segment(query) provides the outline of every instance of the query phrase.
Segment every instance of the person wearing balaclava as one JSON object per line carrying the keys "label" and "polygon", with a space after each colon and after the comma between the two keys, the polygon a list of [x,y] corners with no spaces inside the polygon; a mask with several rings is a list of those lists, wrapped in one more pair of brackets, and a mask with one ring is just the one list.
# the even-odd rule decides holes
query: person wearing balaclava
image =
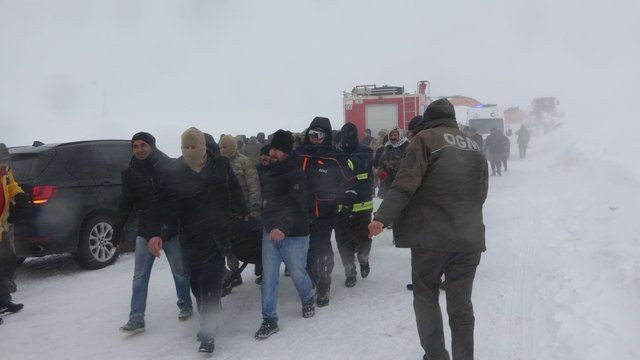
{"label": "person wearing balaclava", "polygon": [[[252,161],[246,156],[238,152],[236,139],[230,135],[226,135],[221,139],[220,144],[221,154],[229,160],[234,173],[242,189],[246,202],[246,206],[249,208],[251,216],[256,219],[259,219],[261,215],[262,201],[260,182],[257,171]],[[228,284],[225,289],[225,294],[234,287],[242,284],[242,277],[238,270],[240,265],[238,259],[231,254],[227,258],[227,264],[230,270],[225,277],[225,284]],[[229,278],[228,282],[226,278]]]}
{"label": "person wearing balaclava", "polygon": [[308,273],[316,286],[317,296],[317,305],[321,307],[329,304],[330,296],[331,275],[334,265],[334,255],[331,243],[331,236],[338,212],[338,205],[351,207],[357,194],[353,188],[354,182],[351,172],[341,154],[333,147],[331,125],[329,119],[324,117],[315,117],[306,131],[301,151],[302,169],[306,176],[308,183],[309,211],[310,223],[310,243],[307,262]]}
{"label": "person wearing balaclava", "polygon": [[483,205],[486,199],[488,187],[488,171],[487,160],[477,144],[459,130],[453,105],[446,99],[439,99],[429,105],[423,115],[424,121],[408,147],[396,178],[380,206],[374,214],[374,219],[369,226],[371,237],[380,234],[384,227],[392,226],[395,247],[411,249],[411,267],[413,283],[413,303],[420,342],[425,352],[424,359],[450,359],[449,353],[446,349],[439,292],[440,276],[445,275],[446,306],[451,332],[451,348],[454,359],[474,359],[474,312],[471,299],[474,278],[482,253],[485,249],[485,227],[483,223]]}
{"label": "person wearing balaclava", "polygon": [[215,347],[214,337],[217,331],[225,261],[230,246],[229,239],[229,224],[233,218],[245,217],[249,215],[242,191],[228,160],[222,156],[212,156],[207,153],[204,134],[196,128],[189,128],[182,134],[181,141],[182,156],[165,166],[158,179],[157,186],[151,208],[152,227],[148,247],[152,254],[159,257],[167,239],[161,233],[162,224],[166,223],[168,219],[175,219],[180,230],[180,241],[189,265],[191,289],[196,299],[200,320],[200,330],[197,335],[200,342],[199,352],[212,353]]}
{"label": "person wearing balaclava", "polygon": [[371,148],[359,143],[357,127],[351,123],[346,123],[341,130],[341,150],[349,168],[355,178],[354,183],[356,195],[351,206],[341,206],[335,228],[335,235],[339,252],[345,271],[345,287],[351,287],[355,286],[357,279],[356,258],[359,264],[361,277],[366,278],[370,271],[369,256],[372,242],[368,235],[368,225],[370,221],[373,208],[373,171],[372,167],[373,159],[373,153]]}
{"label": "person wearing balaclava", "polygon": [[[156,148],[156,140],[151,134],[144,132],[137,132],[131,139],[132,156],[129,165],[121,174],[122,182],[120,199],[114,225],[114,235],[112,239],[112,244],[117,247],[122,241],[123,228],[132,211],[136,213],[138,228],[135,243],[134,271],[132,287],[131,305],[128,322],[119,329],[127,333],[137,333],[145,330],[145,314],[147,295],[150,276],[155,257],[150,252],[147,245],[147,240],[151,237],[150,210],[151,204],[155,190],[154,179],[162,168],[173,160]],[[172,273],[178,298],[177,304],[179,309],[178,319],[182,321],[187,320],[193,314],[190,292],[189,276],[180,244],[177,236],[178,232],[175,225],[167,225],[165,233],[167,240],[163,245]]]}

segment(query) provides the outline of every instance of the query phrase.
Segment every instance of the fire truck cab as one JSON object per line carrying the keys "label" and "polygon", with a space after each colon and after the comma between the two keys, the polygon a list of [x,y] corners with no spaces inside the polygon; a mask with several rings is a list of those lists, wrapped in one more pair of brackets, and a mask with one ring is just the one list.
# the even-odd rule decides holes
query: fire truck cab
{"label": "fire truck cab", "polygon": [[358,129],[360,138],[365,136],[365,129],[370,129],[375,138],[381,129],[391,130],[396,127],[406,130],[409,122],[414,116],[422,114],[431,101],[429,95],[430,85],[428,81],[418,81],[416,93],[406,93],[403,86],[395,86],[359,85],[354,87],[351,92],[343,92],[344,123],[353,123]]}

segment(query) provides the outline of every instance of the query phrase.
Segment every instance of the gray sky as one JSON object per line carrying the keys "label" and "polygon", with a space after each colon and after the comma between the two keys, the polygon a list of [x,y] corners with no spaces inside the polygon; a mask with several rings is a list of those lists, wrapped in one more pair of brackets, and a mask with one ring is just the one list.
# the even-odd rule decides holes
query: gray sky
{"label": "gray sky", "polygon": [[585,123],[585,129],[605,122],[626,121],[623,126],[640,127],[628,117],[640,91],[640,20],[640,1],[585,2],[581,1],[335,1],[293,1],[123,0],[101,1],[77,0],[0,0],[0,125],[3,141],[10,145],[30,144],[35,139],[52,142],[99,138],[128,138],[140,129],[154,133],[165,150],[176,155],[180,132],[193,125],[213,134],[271,132],[279,128],[302,130],[316,114],[330,117],[335,127],[342,123],[342,92],[358,84],[403,85],[412,92],[418,80],[431,80],[432,95],[466,95],[504,106],[528,106],[532,97],[554,95],[560,99],[563,112]]}

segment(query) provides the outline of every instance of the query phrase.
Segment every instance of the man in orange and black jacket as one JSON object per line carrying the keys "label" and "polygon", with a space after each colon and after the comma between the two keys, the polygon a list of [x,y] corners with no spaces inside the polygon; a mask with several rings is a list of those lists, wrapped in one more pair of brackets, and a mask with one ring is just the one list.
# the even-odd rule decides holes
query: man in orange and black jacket
{"label": "man in orange and black jacket", "polygon": [[315,117],[305,134],[304,141],[301,151],[301,167],[307,178],[308,186],[310,225],[310,245],[307,258],[307,270],[316,288],[317,304],[320,307],[328,305],[330,297],[331,274],[334,266],[334,256],[331,241],[331,236],[338,214],[338,206],[342,205],[349,209],[354,202],[357,195],[352,185],[353,176],[347,167],[341,154],[332,147],[332,131],[329,119],[324,117]]}

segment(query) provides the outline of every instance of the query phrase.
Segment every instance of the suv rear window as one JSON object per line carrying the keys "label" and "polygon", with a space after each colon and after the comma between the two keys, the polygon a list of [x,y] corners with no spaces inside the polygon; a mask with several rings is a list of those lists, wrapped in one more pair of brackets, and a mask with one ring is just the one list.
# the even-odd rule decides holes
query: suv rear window
{"label": "suv rear window", "polygon": [[34,179],[43,172],[51,160],[52,158],[47,156],[36,154],[20,154],[16,155],[12,155],[10,166],[15,177],[18,182],[28,182]]}
{"label": "suv rear window", "polygon": [[110,173],[111,177],[119,179],[122,171],[128,167],[132,154],[131,146],[128,144],[113,144],[115,145],[102,146],[98,148],[98,150],[104,159],[106,163]]}
{"label": "suv rear window", "polygon": [[107,167],[101,155],[94,149],[86,146],[75,148],[75,153],[68,162],[66,166],[71,175],[79,179],[96,179],[109,178]]}

